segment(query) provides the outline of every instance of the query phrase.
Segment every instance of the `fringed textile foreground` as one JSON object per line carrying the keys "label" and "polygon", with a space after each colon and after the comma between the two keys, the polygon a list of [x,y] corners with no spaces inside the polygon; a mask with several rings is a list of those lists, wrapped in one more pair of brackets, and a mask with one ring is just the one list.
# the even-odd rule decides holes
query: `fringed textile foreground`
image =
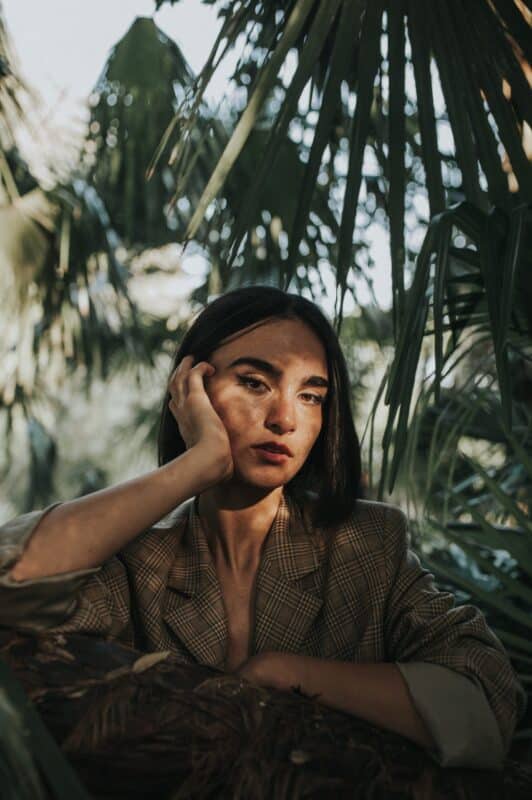
{"label": "fringed textile foreground", "polygon": [[145,798],[170,800],[389,800],[528,800],[532,795],[532,767],[508,758],[504,771],[440,768],[415,743],[346,714],[333,711],[300,694],[262,689],[211,668],[182,665],[169,653],[143,654],[114,642],[80,635],[31,635],[0,631],[0,653],[35,704],[56,741],[95,800],[126,800]]}

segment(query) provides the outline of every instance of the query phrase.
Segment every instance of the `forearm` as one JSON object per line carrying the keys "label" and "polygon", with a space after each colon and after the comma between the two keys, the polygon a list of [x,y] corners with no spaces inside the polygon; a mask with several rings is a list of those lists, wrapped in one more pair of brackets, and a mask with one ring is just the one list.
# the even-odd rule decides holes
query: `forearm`
{"label": "forearm", "polygon": [[319,695],[318,700],[327,706],[353,714],[377,726],[399,733],[427,749],[432,749],[435,745],[431,735],[413,704],[405,681],[398,668],[393,663],[355,663],[334,661],[289,654],[278,654],[286,659],[285,670],[281,669],[285,676],[283,689],[297,686],[307,695]]}
{"label": "forearm", "polygon": [[32,535],[22,556],[9,574],[14,580],[21,581],[99,566],[183,501],[205,490],[211,481],[212,467],[201,452],[191,449],[167,464],[142,476],[62,504],[54,508],[40,521]]}

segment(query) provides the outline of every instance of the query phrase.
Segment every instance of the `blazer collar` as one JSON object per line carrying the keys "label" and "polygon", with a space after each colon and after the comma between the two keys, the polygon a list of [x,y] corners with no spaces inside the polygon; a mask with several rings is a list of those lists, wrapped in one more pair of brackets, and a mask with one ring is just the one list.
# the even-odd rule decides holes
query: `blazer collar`
{"label": "blazer collar", "polygon": [[[323,556],[323,550],[313,534],[307,531],[304,521],[295,504],[283,492],[277,512],[264,544],[255,587],[254,617],[252,621],[250,654],[267,650],[291,650],[295,652],[302,647],[305,635],[322,606],[321,594],[317,589],[319,582],[310,580],[312,589],[303,589],[296,584],[319,569]],[[167,609],[165,620],[185,645],[201,663],[222,667],[227,647],[227,620],[220,584],[197,509],[197,498],[192,498],[178,508],[165,524],[179,529],[179,548],[168,575],[167,586],[175,591]]]}
{"label": "blazer collar", "polygon": [[[259,572],[267,571],[293,582],[319,568],[323,553],[316,537],[306,529],[305,523],[297,507],[292,500],[283,494],[275,518],[264,542]],[[179,539],[181,545],[168,575],[168,586],[193,598],[204,589],[206,584],[216,577],[216,571],[197,508],[198,497],[195,497],[181,505],[164,524],[181,529]]]}

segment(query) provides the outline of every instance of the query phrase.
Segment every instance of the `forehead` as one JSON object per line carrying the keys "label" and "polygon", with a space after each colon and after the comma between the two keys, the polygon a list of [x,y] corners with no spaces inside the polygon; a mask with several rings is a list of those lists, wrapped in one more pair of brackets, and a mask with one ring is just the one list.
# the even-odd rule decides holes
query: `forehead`
{"label": "forehead", "polygon": [[213,353],[217,360],[228,361],[242,355],[251,355],[273,361],[279,361],[284,366],[289,361],[300,361],[306,363],[311,362],[327,373],[327,362],[325,349],[320,339],[308,325],[299,319],[288,319],[270,318],[261,321],[226,338]]}

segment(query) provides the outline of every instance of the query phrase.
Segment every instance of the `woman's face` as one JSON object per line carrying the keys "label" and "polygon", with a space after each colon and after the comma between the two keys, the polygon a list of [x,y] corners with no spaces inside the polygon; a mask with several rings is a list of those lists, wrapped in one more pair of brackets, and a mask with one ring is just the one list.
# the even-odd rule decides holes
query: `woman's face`
{"label": "woman's face", "polygon": [[[304,464],[321,430],[328,375],[325,349],[316,334],[303,321],[270,318],[247,328],[228,338],[208,359],[217,370],[214,375],[205,379],[205,387],[212,404],[224,423],[230,439],[236,478],[256,486],[273,489],[290,481]],[[272,442],[290,449],[290,455],[276,455],[256,446]]]}

